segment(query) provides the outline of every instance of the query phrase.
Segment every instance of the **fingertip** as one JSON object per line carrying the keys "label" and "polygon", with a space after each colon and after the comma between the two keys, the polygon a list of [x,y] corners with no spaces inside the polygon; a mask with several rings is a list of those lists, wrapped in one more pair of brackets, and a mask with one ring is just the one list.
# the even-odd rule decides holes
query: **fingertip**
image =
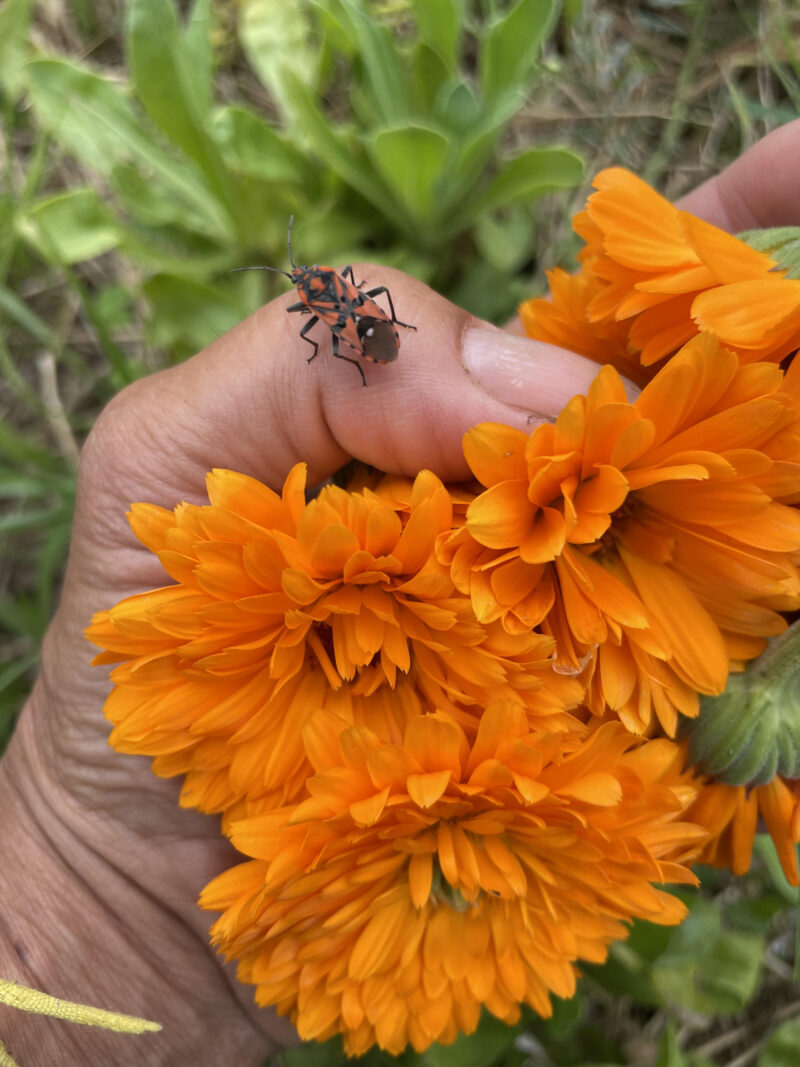
{"label": "fingertip", "polygon": [[[514,409],[522,409],[543,420],[555,419],[568,401],[577,394],[585,394],[600,369],[600,364],[569,350],[480,323],[467,330],[464,337],[463,358],[468,372],[481,388],[498,400]],[[640,391],[634,383],[622,377],[629,400],[634,400]]]}

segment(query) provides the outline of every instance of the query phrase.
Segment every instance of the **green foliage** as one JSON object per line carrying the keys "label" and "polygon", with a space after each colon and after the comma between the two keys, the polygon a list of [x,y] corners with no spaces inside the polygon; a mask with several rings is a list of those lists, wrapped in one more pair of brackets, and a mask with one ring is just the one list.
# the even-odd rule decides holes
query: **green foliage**
{"label": "green foliage", "polygon": [[[29,686],[66,557],[74,492],[74,449],[99,409],[119,387],[165,362],[194,354],[285,284],[271,274],[229,274],[250,262],[286,266],[285,226],[294,212],[298,262],[369,259],[408,269],[475,313],[501,321],[530,290],[532,266],[564,259],[568,202],[547,212],[540,196],[579,185],[587,156],[591,170],[612,160],[650,173],[672,192],[684,192],[800,107],[800,62],[791,5],[672,0],[622,5],[595,0],[564,0],[560,23],[555,0],[246,0],[233,6],[195,0],[189,11],[170,0],[132,0],[124,5],[35,5],[32,0],[0,3],[0,557],[0,745]],[[527,1010],[511,1029],[487,1014],[473,1036],[396,1059],[375,1050],[359,1062],[414,1067],[641,1067],[709,1067],[734,1057],[703,1051],[723,1029],[753,1030],[742,1042],[760,1067],[800,1063],[797,1021],[774,1013],[787,1002],[798,892],[787,884],[768,841],[760,840],[756,875],[733,886],[707,871],[686,925],[676,930],[637,923],[603,966],[585,966],[578,994],[543,1021]],[[286,1052],[273,1061],[287,1067],[336,1067],[346,1062],[339,1039]],[[61,409],[42,391],[38,356],[50,359]]]}
{"label": "green foliage", "polygon": [[[532,254],[536,200],[548,190],[573,186],[583,178],[582,162],[570,149],[539,147],[508,155],[500,149],[506,130],[541,73],[540,54],[556,18],[556,0],[526,0],[480,8],[461,0],[409,3],[397,15],[362,0],[245,0],[233,27],[223,23],[227,13],[209,0],[195,0],[184,17],[172,0],[132,0],[124,6],[118,65],[110,71],[32,36],[33,0],[8,0],[0,9],[0,94],[5,152],[11,160],[17,144],[36,146],[0,173],[0,311],[8,338],[0,347],[0,371],[20,412],[21,448],[28,424],[39,419],[48,448],[54,440],[30,351],[49,353],[57,386],[67,380],[73,410],[59,413],[67,436],[85,431],[82,409],[93,414],[115,391],[154,365],[152,350],[175,362],[203,348],[285,285],[273,275],[231,274],[232,268],[259,262],[285,266],[287,217],[295,213],[298,258],[302,261],[383,260],[411,271],[486,314],[509,315],[526,288],[516,276]],[[7,473],[0,527],[14,575],[0,619],[13,660],[0,663],[0,687],[13,707],[27,685],[30,655],[42,634],[68,537],[74,446],[61,462],[64,484],[55,485],[49,456],[7,456],[0,441],[0,479]],[[249,63],[249,92],[221,94],[217,79],[227,49],[239,47]],[[96,37],[101,13],[88,3],[75,12],[80,31]],[[90,339],[74,344],[67,326],[78,313]],[[52,296],[49,301],[27,299],[26,278]],[[134,332],[138,350],[118,339]]]}
{"label": "green foliage", "polygon": [[[6,590],[0,593],[0,634],[5,635],[0,650],[0,744],[4,743],[11,730],[14,714],[28,687],[28,675],[38,661],[40,644],[50,617],[56,587],[69,542],[74,498],[74,475],[67,463],[43,450],[33,441],[0,422],[0,535],[5,563],[30,569],[29,592],[17,596]],[[32,559],[28,548],[32,539],[38,550]]]}
{"label": "green foliage", "polygon": [[795,1067],[800,1060],[800,1019],[795,1018],[779,1025],[768,1040],[757,1061],[757,1067]]}
{"label": "green foliage", "polygon": [[[296,214],[307,260],[371,254],[358,243],[369,238],[389,261],[411,268],[441,287],[457,288],[477,265],[475,227],[521,203],[526,211],[523,233],[531,239],[532,203],[547,191],[576,185],[584,174],[579,156],[565,148],[536,148],[505,159],[497,150],[506,128],[540,74],[539,55],[557,14],[556,0],[522,0],[490,15],[467,15],[465,3],[414,4],[401,36],[363,0],[318,0],[292,5],[276,0],[247,0],[237,23],[240,43],[279,116],[277,124],[240,101],[217,107],[213,79],[213,4],[197,0],[183,25],[171,0],[133,0],[126,6],[125,45],[130,82],[126,86],[84,65],[30,48],[24,65],[11,61],[13,92],[25,91],[35,120],[60,148],[107,185],[106,195],[86,186],[17,205],[15,232],[39,255],[58,264],[74,264],[118,248],[145,276],[164,275],[201,285],[217,307],[246,308],[258,299],[252,283],[227,275],[230,268],[259,260],[283,264],[286,219]],[[179,359],[197,346],[198,331],[164,285],[145,283],[143,290],[157,325],[150,335]],[[516,301],[511,272],[495,264],[495,280],[483,302],[508,314]],[[17,0],[3,12],[9,29],[3,48],[13,60],[23,47],[26,6]],[[352,106],[334,121],[326,100],[346,87]],[[477,80],[468,73],[464,44],[476,52]],[[452,259],[452,241],[463,242],[464,255]],[[348,78],[336,80],[343,63]]]}
{"label": "green foliage", "polygon": [[53,258],[56,263],[72,264],[99,256],[119,246],[122,240],[122,231],[94,188],[77,188],[56,195],[42,198],[32,205],[26,216],[19,219],[17,224],[20,234],[29,241],[44,259]]}

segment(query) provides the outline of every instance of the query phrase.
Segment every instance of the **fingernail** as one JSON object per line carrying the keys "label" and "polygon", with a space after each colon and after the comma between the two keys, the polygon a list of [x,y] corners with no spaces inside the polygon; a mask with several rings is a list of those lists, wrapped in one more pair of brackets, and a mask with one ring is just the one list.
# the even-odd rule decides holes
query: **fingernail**
{"label": "fingernail", "polygon": [[[585,394],[601,365],[567,349],[516,335],[489,325],[467,327],[462,342],[462,361],[468,373],[485,392],[504,403],[554,419],[575,394]],[[634,384],[622,378],[629,400],[634,400],[640,391]]]}

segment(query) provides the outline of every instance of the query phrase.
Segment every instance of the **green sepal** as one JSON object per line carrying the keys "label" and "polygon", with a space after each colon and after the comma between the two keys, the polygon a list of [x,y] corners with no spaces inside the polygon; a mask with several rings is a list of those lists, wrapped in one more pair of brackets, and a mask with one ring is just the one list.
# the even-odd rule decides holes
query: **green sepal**
{"label": "green sepal", "polygon": [[769,256],[776,261],[777,268],[786,271],[786,277],[793,279],[800,279],[800,227],[789,226],[745,231],[736,235],[751,247]]}
{"label": "green sepal", "polygon": [[742,674],[731,675],[724,693],[716,697],[702,697],[699,717],[688,723],[685,730],[689,738],[689,760],[697,768],[730,785],[764,785],[778,774],[787,778],[800,778],[800,630],[796,624],[771,641],[764,653]]}

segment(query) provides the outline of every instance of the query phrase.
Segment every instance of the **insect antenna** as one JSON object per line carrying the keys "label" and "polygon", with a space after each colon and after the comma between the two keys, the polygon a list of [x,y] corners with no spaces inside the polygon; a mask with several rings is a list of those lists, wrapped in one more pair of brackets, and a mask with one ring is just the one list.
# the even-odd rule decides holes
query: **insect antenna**
{"label": "insect antenna", "polygon": [[293,259],[292,249],[291,242],[291,236],[294,216],[292,215],[290,216],[287,240],[288,250],[290,262],[293,269],[297,269]]}
{"label": "insect antenna", "polygon": [[233,268],[230,273],[252,270],[264,270],[271,271],[283,274],[286,277],[291,281],[292,279],[291,275],[287,272],[280,269],[268,266],[249,266],[247,267]]}

